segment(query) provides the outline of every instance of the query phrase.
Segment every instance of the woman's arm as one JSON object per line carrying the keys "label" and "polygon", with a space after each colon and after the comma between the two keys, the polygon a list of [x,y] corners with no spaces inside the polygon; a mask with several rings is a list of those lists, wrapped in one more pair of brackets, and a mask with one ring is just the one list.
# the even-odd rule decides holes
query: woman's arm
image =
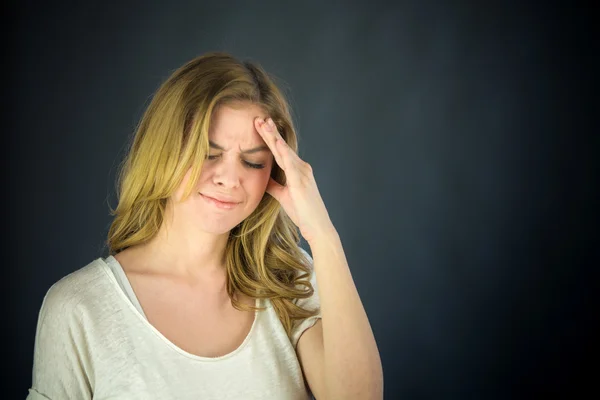
{"label": "woman's arm", "polygon": [[311,247],[321,308],[322,320],[306,331],[298,341],[298,355],[308,383],[317,399],[383,399],[383,374],[381,361],[376,342],[365,311],[354,283],[347,263],[341,241],[337,233],[333,230],[332,233],[312,242]]}

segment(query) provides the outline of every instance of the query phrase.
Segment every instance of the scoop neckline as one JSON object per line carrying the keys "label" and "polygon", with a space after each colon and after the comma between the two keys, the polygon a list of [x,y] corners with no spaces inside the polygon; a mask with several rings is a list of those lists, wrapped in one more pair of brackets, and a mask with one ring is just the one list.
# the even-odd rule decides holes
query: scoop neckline
{"label": "scoop neckline", "polygon": [[[144,315],[142,315],[120,287],[114,275],[108,262],[114,262],[118,267],[122,269],[121,264],[111,255],[105,258],[100,257],[99,260],[103,270],[107,274],[109,279],[121,298],[133,312],[142,322],[146,326],[170,348],[181,355],[194,360],[208,362],[212,362],[221,361],[233,357],[243,351],[252,337],[256,328],[258,321],[258,314],[259,310],[255,310],[253,322],[249,331],[241,344],[234,350],[224,355],[215,357],[200,356],[184,350],[175,344],[160,332],[157,328],[152,325]],[[255,298],[255,307],[259,307],[261,303],[260,298]],[[130,285],[129,280],[127,280],[127,284]]]}

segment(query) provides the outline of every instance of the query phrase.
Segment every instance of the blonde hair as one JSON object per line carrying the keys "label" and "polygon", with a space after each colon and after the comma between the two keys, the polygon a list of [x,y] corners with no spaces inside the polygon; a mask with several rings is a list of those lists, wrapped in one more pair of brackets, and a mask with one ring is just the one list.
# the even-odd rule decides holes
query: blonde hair
{"label": "blonde hair", "polygon": [[[109,229],[107,243],[109,254],[113,255],[125,249],[148,241],[156,235],[163,221],[167,202],[181,183],[187,170],[191,167],[191,174],[183,199],[188,197],[198,179],[209,148],[208,133],[212,114],[219,105],[243,102],[260,105],[273,120],[285,141],[293,150],[297,152],[297,138],[286,99],[268,74],[256,63],[239,61],[227,53],[213,52],[195,58],[176,70],[157,90],[138,125],[127,155],[122,163],[117,182],[118,206],[110,212],[114,217]],[[233,297],[237,291],[254,298],[269,298],[289,338],[294,325],[303,319],[316,314],[319,310],[306,310],[296,305],[295,299],[312,297],[314,289],[309,280],[311,269],[310,263],[299,246],[300,237],[298,229],[273,197],[265,195],[255,211],[230,232],[226,248],[227,292],[235,309],[246,311],[266,309],[244,305]],[[270,174],[278,183],[285,184],[285,173],[275,163]]]}

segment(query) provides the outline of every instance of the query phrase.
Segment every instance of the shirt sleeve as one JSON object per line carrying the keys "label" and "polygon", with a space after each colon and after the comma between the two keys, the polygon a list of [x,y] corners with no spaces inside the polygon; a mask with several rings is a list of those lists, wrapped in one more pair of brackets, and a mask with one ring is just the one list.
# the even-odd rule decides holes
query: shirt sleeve
{"label": "shirt sleeve", "polygon": [[308,298],[299,298],[296,300],[296,304],[301,307],[308,310],[318,310],[316,315],[305,319],[296,324],[292,331],[292,335],[291,335],[293,347],[296,348],[299,339],[304,332],[315,324],[321,317],[320,302],[317,285],[316,276],[314,269],[314,265],[312,257],[304,249],[300,248],[301,251],[309,262],[311,269],[310,281],[313,287],[314,291],[313,295]]}
{"label": "shirt sleeve", "polygon": [[51,287],[44,298],[39,312],[35,338],[32,377],[32,385],[29,391],[27,400],[92,399],[92,393],[90,379],[90,358],[86,349],[86,337],[84,333],[82,317],[78,317],[77,308],[77,299],[72,297],[60,281]]}

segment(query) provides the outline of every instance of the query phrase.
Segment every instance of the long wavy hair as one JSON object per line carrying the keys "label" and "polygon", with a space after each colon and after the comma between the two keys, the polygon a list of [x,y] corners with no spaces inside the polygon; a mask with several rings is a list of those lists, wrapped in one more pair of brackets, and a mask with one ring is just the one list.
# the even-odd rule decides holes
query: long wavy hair
{"label": "long wavy hair", "polygon": [[[167,202],[181,183],[187,170],[191,168],[191,175],[182,200],[189,196],[200,175],[203,163],[209,152],[208,132],[213,113],[219,105],[244,102],[261,106],[273,120],[285,141],[293,150],[297,152],[297,137],[287,101],[270,76],[257,64],[248,61],[242,62],[225,52],[211,52],[195,58],[179,68],[159,87],[141,118],[120,169],[117,180],[117,208],[110,211],[114,218],[110,226],[106,243],[111,256],[128,248],[148,241],[156,235],[163,221]],[[272,196],[265,194],[254,212],[230,231],[226,248],[227,292],[235,309],[246,311],[262,310],[266,308],[245,305],[233,297],[237,291],[253,298],[269,298],[289,338],[295,324],[305,318],[315,315],[319,310],[307,310],[298,306],[295,299],[312,297],[314,289],[309,280],[312,267],[300,245],[299,230]],[[271,175],[278,183],[285,184],[285,174],[274,162]]]}

